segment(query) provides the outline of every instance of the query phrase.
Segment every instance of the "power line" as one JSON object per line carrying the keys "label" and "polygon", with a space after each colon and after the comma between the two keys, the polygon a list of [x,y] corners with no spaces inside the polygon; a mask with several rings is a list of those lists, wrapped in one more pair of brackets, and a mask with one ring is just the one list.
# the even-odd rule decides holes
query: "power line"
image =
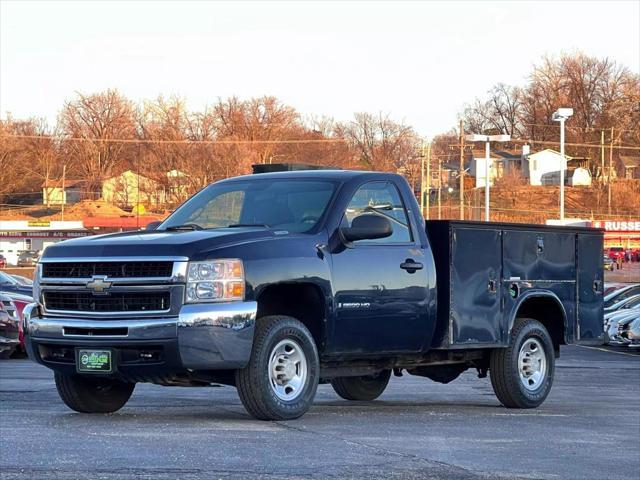
{"label": "power line", "polygon": [[[98,139],[78,137],[64,137],[55,139],[59,141],[84,142],[104,143],[151,144],[176,144],[191,145],[198,144],[223,145],[227,144],[231,145],[238,144],[307,144],[346,143],[349,141],[343,138],[307,139],[258,140],[191,140],[187,139],[183,140],[160,140],[138,139]],[[549,145],[559,145],[559,142],[524,139],[511,139],[510,143],[523,143]],[[1,138],[12,138],[31,139],[35,138],[46,139],[55,137],[47,137],[31,135],[16,135],[11,134],[0,137]],[[566,146],[583,147],[593,148],[599,146],[599,143],[565,143]],[[640,146],[631,146],[617,145],[612,148],[619,150],[627,150],[640,151]]]}
{"label": "power line", "polygon": [[129,139],[109,139],[97,138],[75,137],[53,137],[34,135],[26,135],[8,134],[0,137],[1,138],[39,139],[48,140],[78,142],[109,143],[148,144],[184,144],[188,145],[195,144],[291,144],[340,143],[345,143],[349,140],[342,138],[326,139],[294,139],[272,140],[232,140],[228,139],[220,140],[194,140],[190,139],[174,140]]}

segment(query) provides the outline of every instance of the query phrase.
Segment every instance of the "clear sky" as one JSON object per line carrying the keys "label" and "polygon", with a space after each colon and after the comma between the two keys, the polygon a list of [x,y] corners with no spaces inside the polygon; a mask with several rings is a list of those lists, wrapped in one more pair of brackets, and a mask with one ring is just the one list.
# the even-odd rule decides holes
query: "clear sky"
{"label": "clear sky", "polygon": [[509,1],[352,2],[247,2],[101,1],[37,2],[0,0],[0,116],[10,112],[17,118],[39,116],[53,122],[64,102],[77,92],[90,93],[113,87],[135,101],[176,94],[184,98],[191,109],[200,109],[221,97],[274,95],[305,115],[324,115],[347,121],[355,111],[388,112],[394,119],[414,126],[420,135],[431,136],[454,127],[464,104],[483,94],[495,83],[520,84],[543,55],[580,50],[587,54],[611,58],[639,73],[640,69],[640,1]]}

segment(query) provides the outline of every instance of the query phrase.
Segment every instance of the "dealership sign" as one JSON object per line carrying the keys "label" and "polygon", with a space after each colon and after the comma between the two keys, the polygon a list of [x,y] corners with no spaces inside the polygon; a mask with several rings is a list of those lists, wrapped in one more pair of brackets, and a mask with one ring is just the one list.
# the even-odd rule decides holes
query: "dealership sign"
{"label": "dealership sign", "polygon": [[60,239],[82,237],[88,236],[92,232],[80,231],[0,231],[0,239],[7,238],[53,238]]}
{"label": "dealership sign", "polygon": [[640,221],[593,221],[590,225],[594,228],[600,228],[606,231],[619,232],[640,232]]}

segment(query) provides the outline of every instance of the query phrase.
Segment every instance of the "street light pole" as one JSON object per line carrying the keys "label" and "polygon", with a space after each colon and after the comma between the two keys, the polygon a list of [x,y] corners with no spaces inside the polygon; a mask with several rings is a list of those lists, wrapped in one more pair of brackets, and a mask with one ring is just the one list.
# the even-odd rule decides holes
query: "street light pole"
{"label": "street light pole", "polygon": [[485,143],[485,221],[489,222],[490,214],[490,158],[490,142],[488,136]]}
{"label": "street light pole", "polygon": [[[491,173],[490,164],[491,160],[490,155],[490,141],[507,142],[510,140],[510,135],[486,135],[472,134],[466,136],[466,140],[472,142],[485,142],[485,221],[490,222],[490,171]],[[476,178],[479,173],[476,168]]]}
{"label": "street light pole", "polygon": [[566,164],[565,149],[565,122],[569,117],[573,115],[573,108],[560,108],[555,112],[553,113],[552,120],[560,122],[560,152],[561,156],[560,163],[560,222],[564,221],[565,215],[564,216],[565,184],[564,186]]}
{"label": "street light pole", "polygon": [[564,209],[565,191],[564,187],[565,181],[565,165],[566,167],[565,148],[564,144],[565,142],[565,118],[560,118],[560,152],[561,156],[560,181],[560,220],[564,222]]}

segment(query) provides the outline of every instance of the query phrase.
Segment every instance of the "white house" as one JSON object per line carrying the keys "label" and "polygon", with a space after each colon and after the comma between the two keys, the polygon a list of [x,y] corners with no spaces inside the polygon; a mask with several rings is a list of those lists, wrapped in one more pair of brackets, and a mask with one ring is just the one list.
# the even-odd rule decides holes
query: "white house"
{"label": "white house", "polygon": [[541,151],[523,156],[522,163],[522,171],[524,176],[529,179],[530,185],[559,185],[560,181],[560,169],[564,169],[566,179],[567,162],[573,158],[566,155],[563,163],[561,153],[551,149],[546,149]]}
{"label": "white house", "polygon": [[49,179],[42,184],[42,203],[47,206],[56,205],[71,204],[79,202],[81,198],[82,189],[84,188],[85,182],[81,180],[67,179]]}
{"label": "white house", "polygon": [[[491,150],[490,155],[490,170],[489,174],[490,178],[489,185],[493,186],[495,179],[503,177],[507,173],[511,172],[515,167],[520,167],[522,156],[519,152],[515,152],[496,150],[498,151]],[[472,156],[470,166],[469,174],[475,178],[475,188],[484,187],[486,182],[486,159],[484,151],[472,151]]]}
{"label": "white house", "polygon": [[128,170],[119,175],[105,180],[102,186],[102,198],[107,202],[125,207],[132,207],[139,204],[152,205],[157,205],[163,203],[165,199],[164,188],[160,183],[154,180]]}

